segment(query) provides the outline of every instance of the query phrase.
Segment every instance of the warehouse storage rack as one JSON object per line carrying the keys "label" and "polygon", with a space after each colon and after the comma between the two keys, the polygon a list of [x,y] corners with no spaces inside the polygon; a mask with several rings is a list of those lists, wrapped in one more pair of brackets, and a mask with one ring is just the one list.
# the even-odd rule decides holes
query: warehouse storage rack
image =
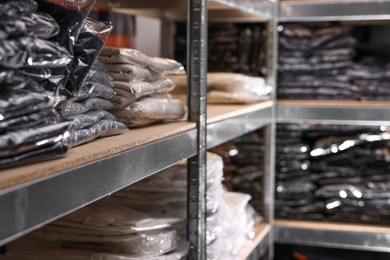
{"label": "warehouse storage rack", "polygon": [[[102,139],[71,149],[64,158],[3,170],[0,173],[0,246],[1,246],[62,216],[160,171],[184,159],[188,159],[188,240],[190,244],[189,259],[206,259],[205,227],[205,203],[206,155],[207,149],[242,135],[267,126],[270,130],[266,132],[272,137],[272,130],[274,107],[272,100],[250,105],[224,105],[206,106],[207,40],[208,19],[259,20],[266,22],[273,31],[276,8],[276,2],[265,0],[219,0],[215,1],[199,0],[176,0],[162,1],[156,0],[134,1],[121,0],[109,1],[97,1],[98,6],[112,9],[120,12],[157,17],[165,21],[186,19],[188,31],[187,57],[188,93],[188,119],[178,122],[133,129],[122,135]],[[265,222],[255,227],[256,235],[251,244],[241,252],[240,259],[257,259],[270,251],[273,240],[271,230],[272,222],[273,176],[266,174],[264,197],[266,207]],[[269,73],[269,83],[274,85],[275,73]],[[274,70],[272,52],[270,56],[270,69]],[[270,47],[276,46],[270,36]],[[268,153],[267,158],[272,160],[272,155]],[[272,148],[272,142],[268,144]]]}
{"label": "warehouse storage rack", "polygon": [[[309,221],[275,220],[274,232],[276,243],[350,249],[366,250],[382,252],[390,252],[390,227],[386,226],[359,224],[349,224]],[[276,119],[278,123],[308,123],[331,124],[362,125],[388,125],[390,118],[390,102],[384,101],[345,101],[277,100],[277,114]],[[279,6],[278,23],[289,22],[306,22],[339,21],[352,24],[357,22],[361,24],[375,22],[385,23],[390,20],[390,1],[351,0],[337,1],[282,1]]]}

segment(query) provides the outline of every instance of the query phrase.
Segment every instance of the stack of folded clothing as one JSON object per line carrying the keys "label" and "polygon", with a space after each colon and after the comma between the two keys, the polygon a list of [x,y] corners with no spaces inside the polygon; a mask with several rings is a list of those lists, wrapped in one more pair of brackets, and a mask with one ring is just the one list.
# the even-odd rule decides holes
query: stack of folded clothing
{"label": "stack of folded clothing", "polygon": [[227,189],[230,191],[240,192],[249,194],[252,198],[249,203],[253,206],[257,213],[263,212],[263,181],[264,159],[264,155],[265,149],[263,131],[260,130],[235,139],[213,148],[209,151],[219,155],[223,158],[224,166],[224,178],[223,182]]}
{"label": "stack of folded clothing", "polygon": [[329,26],[309,26],[293,24],[282,25],[279,40],[278,79],[278,98],[285,99],[356,99],[356,87],[350,84],[350,79],[348,75],[348,71],[352,66],[352,57],[354,53],[353,47],[356,40],[351,37],[349,28],[341,25]]}
{"label": "stack of folded clothing", "polygon": [[51,258],[62,253],[71,259],[78,256],[84,257],[93,256],[97,259],[126,259],[130,260],[145,259],[182,259],[186,254],[188,247],[185,242],[180,242],[177,235],[177,228],[182,224],[178,218],[151,217],[114,202],[110,199],[106,199],[80,209],[33,232],[20,240],[12,243],[7,251],[7,256],[18,257],[22,259],[37,259],[39,255],[42,259],[55,259]]}
{"label": "stack of folded clothing", "polygon": [[[258,102],[270,99],[270,95],[272,90],[271,86],[267,85],[265,79],[262,77],[249,76],[237,73],[213,72],[207,74],[207,103],[212,104],[242,104]],[[176,89],[173,91],[177,94],[185,94],[187,90],[187,79],[186,75],[171,75],[170,77],[176,85]]]}
{"label": "stack of folded clothing", "polygon": [[[69,134],[69,123],[63,121],[60,115],[55,109],[59,102],[66,98],[58,94],[62,81],[62,77],[57,77],[55,73],[65,71],[72,61],[72,56],[55,38],[59,33],[59,25],[50,15],[38,12],[38,3],[32,0],[19,0],[17,1],[1,1],[0,7],[0,83],[2,87],[0,91],[0,167],[6,167],[29,162],[52,158],[66,153],[67,147],[62,140]],[[51,84],[43,84],[44,80]]]}
{"label": "stack of folded clothing", "polygon": [[362,100],[390,100],[390,71],[384,63],[379,60],[372,57],[364,57],[358,62],[353,66],[350,72],[350,76],[353,84],[358,88],[359,92],[359,98]]}
{"label": "stack of folded clothing", "polygon": [[114,115],[107,111],[107,110],[113,106],[111,99],[114,97],[115,93],[112,87],[112,80],[104,71],[100,63],[96,62],[93,66],[84,82],[78,90],[74,98],[63,107],[62,111],[62,115],[66,121],[72,122],[72,132],[65,140],[66,143],[72,146],[79,145],[93,140],[98,137],[110,136],[123,133],[128,129],[125,125],[117,120]]}
{"label": "stack of folded clothing", "polygon": [[[247,75],[258,76],[262,76],[266,75],[266,41],[266,31],[263,24],[259,23],[209,23],[208,32],[208,71],[213,72],[224,72],[241,73]],[[184,64],[186,59],[185,55],[186,51],[186,33],[187,31],[185,23],[176,23],[175,58]]]}
{"label": "stack of folded clothing", "polygon": [[113,88],[116,94],[113,98],[114,105],[111,111],[118,119],[129,127],[142,126],[158,122],[171,121],[181,119],[185,114],[185,109],[181,101],[173,98],[168,92],[174,88],[173,82],[167,78],[167,74],[184,74],[184,67],[179,63],[171,59],[155,57],[150,57],[136,50],[123,48],[105,47],[102,51],[99,59],[104,65],[105,71],[114,79]]}
{"label": "stack of folded clothing", "polygon": [[[277,196],[276,207],[276,216],[281,217],[307,219],[322,219],[354,222],[385,223],[390,214],[389,193],[390,189],[388,171],[390,167],[389,148],[388,142],[390,138],[389,129],[384,127],[331,126],[310,126],[305,129],[298,129],[297,134],[301,141],[309,145],[310,174],[297,179],[295,183],[285,183],[284,187],[279,184],[284,173],[277,170],[277,179],[276,192]],[[282,192],[295,189],[298,196],[293,196]],[[307,190],[307,200],[304,201],[305,197],[302,193],[306,191],[306,187],[311,188]],[[287,147],[285,143],[281,146]],[[298,203],[302,200],[302,204]]]}

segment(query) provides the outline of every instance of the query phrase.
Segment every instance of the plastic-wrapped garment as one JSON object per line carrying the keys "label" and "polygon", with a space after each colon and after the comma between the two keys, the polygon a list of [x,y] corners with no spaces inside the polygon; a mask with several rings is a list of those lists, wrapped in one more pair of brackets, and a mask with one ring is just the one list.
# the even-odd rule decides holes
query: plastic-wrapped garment
{"label": "plastic-wrapped garment", "polygon": [[310,180],[311,179],[304,178],[300,178],[302,179],[294,179],[286,181],[281,181],[277,182],[276,187],[276,196],[280,199],[290,199],[294,198],[298,199],[307,198],[312,198],[313,194],[314,191],[316,187]]}
{"label": "plastic-wrapped garment", "polygon": [[116,94],[112,99],[114,105],[113,109],[117,110],[123,108],[131,103],[135,101],[139,98],[152,94],[171,91],[175,86],[173,82],[169,79],[163,79],[152,82],[136,82],[128,83],[116,81],[113,82],[114,90]]}
{"label": "plastic-wrapped garment", "polygon": [[0,20],[1,22],[9,20],[16,20],[20,18],[22,16],[36,11],[38,7],[36,2],[32,0],[15,0],[13,1],[4,1],[0,2]]}
{"label": "plastic-wrapped garment", "polygon": [[68,130],[70,123],[64,122],[59,124],[44,126],[39,128],[33,129],[24,129],[13,132],[10,132],[0,136],[0,157],[10,156],[38,149],[42,146],[58,142],[62,140],[69,134]]}
{"label": "plastic-wrapped garment", "polygon": [[53,18],[47,14],[43,13],[33,13],[21,16],[18,20],[8,20],[0,22],[0,39],[10,38],[18,36],[28,35],[35,36],[42,39],[47,39],[52,37],[58,34],[59,30],[59,26]]}
{"label": "plastic-wrapped garment", "polygon": [[124,124],[116,121],[108,120],[101,120],[88,128],[75,131],[71,132],[68,138],[65,139],[64,142],[72,146],[76,146],[85,143],[90,142],[95,139],[99,137],[103,137],[116,135],[121,134],[127,131],[128,129]]}
{"label": "plastic-wrapped garment", "polygon": [[71,61],[71,57],[65,48],[61,46],[57,43],[37,38],[26,36],[16,38],[0,40],[0,65],[5,68],[20,68],[24,67],[51,68],[59,68],[67,66]]}
{"label": "plastic-wrapped garment", "polygon": [[65,47],[69,54],[73,55],[73,47],[81,29],[83,25],[84,19],[84,15],[80,11],[67,8],[45,0],[37,0],[39,6],[38,9],[39,12],[46,13],[53,17],[60,26],[60,33],[50,39],[60,44],[60,45]]}
{"label": "plastic-wrapped garment", "polygon": [[64,117],[68,117],[76,115],[85,113],[91,110],[106,110],[112,107],[112,102],[103,98],[95,97],[96,98],[91,98],[80,101],[73,101],[65,105],[62,110],[61,113]]}
{"label": "plastic-wrapped garment", "polygon": [[159,231],[165,229],[169,229],[176,226],[181,221],[176,218],[154,218],[124,206],[115,203],[111,200],[107,200],[102,203],[95,204],[85,207],[70,214],[42,228],[41,231],[51,231],[55,232],[91,236],[116,236],[136,234],[136,233],[150,231]]}
{"label": "plastic-wrapped garment", "polygon": [[99,97],[107,99],[111,99],[115,94],[114,90],[112,88],[113,85],[112,78],[106,73],[103,70],[102,64],[99,62],[95,62],[92,68],[89,72],[84,82],[78,90],[75,97],[75,100],[81,100],[94,97]]}
{"label": "plastic-wrapped garment", "polygon": [[139,51],[138,50],[122,48],[110,47],[105,47],[102,51],[99,60],[104,63],[111,64],[123,63],[137,65],[142,67],[146,67],[158,73],[163,74],[185,74],[184,67],[180,63],[174,60],[166,58],[154,57],[150,57]]}
{"label": "plastic-wrapped garment", "polygon": [[161,78],[163,76],[160,74],[150,70],[147,68],[136,65],[128,64],[105,64],[104,67],[105,69],[114,80],[124,82],[132,82],[143,81],[150,82],[155,81]]}
{"label": "plastic-wrapped garment", "polygon": [[284,88],[278,88],[278,97],[284,99],[324,99],[322,100],[331,99],[339,100],[346,99],[352,99],[356,98],[356,94],[352,91],[347,90],[343,89],[341,92],[339,88],[332,88],[334,89],[326,88],[290,88],[292,89]]}
{"label": "plastic-wrapped garment", "polygon": [[176,250],[160,256],[148,257],[145,256],[141,257],[136,257],[124,254],[120,254],[97,252],[84,250],[68,249],[52,249],[32,250],[11,252],[7,252],[6,256],[0,256],[0,260],[14,260],[18,259],[29,260],[93,260],[182,260],[188,253],[189,246],[187,242],[179,242]]}
{"label": "plastic-wrapped garment", "polygon": [[62,240],[67,247],[72,248],[101,251],[116,253],[126,254],[130,256],[146,256],[148,257],[159,256],[177,249],[177,234],[175,229],[165,229],[163,230],[142,232],[130,235],[110,236],[103,236],[83,235],[50,231],[48,230],[37,230],[32,234],[36,237],[51,241]]}
{"label": "plastic-wrapped garment", "polygon": [[95,21],[90,19],[86,19],[83,27],[79,35],[73,48],[74,54],[73,61],[71,67],[71,72],[66,86],[66,90],[68,91],[71,96],[77,95],[79,89],[88,75],[89,72],[96,60],[113,27],[110,22],[103,22]]}
{"label": "plastic-wrapped garment", "polygon": [[0,121],[24,115],[29,114],[38,110],[54,106],[60,100],[52,92],[46,91],[36,92],[34,88],[35,84],[29,84],[22,88],[8,89],[2,89],[0,92]]}
{"label": "plastic-wrapped garment", "polygon": [[22,128],[36,128],[48,125],[56,124],[62,122],[62,118],[56,110],[52,108],[44,108],[42,110],[14,118],[6,120],[0,121],[0,134],[2,134],[6,131],[10,132],[11,131],[16,131]]}
{"label": "plastic-wrapped garment", "polygon": [[314,33],[312,29],[306,26],[302,26],[298,24],[288,24],[290,25],[280,27],[278,28],[282,35],[294,38],[310,38],[312,37]]}
{"label": "plastic-wrapped garment", "polygon": [[103,120],[114,121],[116,120],[115,116],[110,113],[110,112],[103,110],[92,110],[94,111],[89,111],[83,114],[80,114],[68,117],[65,118],[66,121],[70,121],[72,124],[72,129],[74,130],[78,130],[89,127],[97,123],[98,121]]}
{"label": "plastic-wrapped garment", "polygon": [[119,121],[127,125],[128,127],[141,126],[149,124],[156,122],[167,121],[171,121],[178,120],[184,117],[185,113],[185,109],[183,103],[179,100],[170,98],[169,95],[163,95],[163,97],[153,96],[148,96],[141,99],[135,102],[130,104],[122,110],[116,110],[112,111]]}
{"label": "plastic-wrapped garment", "polygon": [[221,209],[217,212],[211,215],[207,216],[206,220],[207,224],[206,231],[206,243],[207,247],[212,244],[221,239],[221,237],[223,230],[223,222],[224,216],[223,207],[221,207]]}
{"label": "plastic-wrapped garment", "polygon": [[[58,142],[47,145],[42,146],[38,149],[29,151],[12,156],[8,157],[4,157],[0,158],[0,168],[4,168],[22,165],[30,163],[34,163],[42,161],[46,161],[52,159],[62,156],[66,153],[68,149],[67,145],[58,140],[53,140]],[[62,139],[59,135],[57,139]],[[48,141],[53,141],[52,139]],[[42,140],[45,141],[47,140]]]}

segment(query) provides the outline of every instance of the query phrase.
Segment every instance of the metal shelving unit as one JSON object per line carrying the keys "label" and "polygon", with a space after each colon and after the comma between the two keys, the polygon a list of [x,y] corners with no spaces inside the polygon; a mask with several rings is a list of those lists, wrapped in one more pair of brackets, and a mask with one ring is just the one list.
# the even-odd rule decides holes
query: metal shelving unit
{"label": "metal shelving unit", "polygon": [[[274,228],[275,242],[283,244],[301,245],[333,248],[350,249],[385,252],[390,252],[390,228],[385,226],[337,223],[315,221],[283,220],[274,220]],[[348,101],[342,100],[338,101],[304,100],[277,100],[276,105],[276,122],[281,123],[308,123],[331,124],[364,125],[388,125],[390,121],[390,102],[382,101]],[[291,1],[280,1],[279,8],[278,22],[306,22],[339,21],[363,24],[375,21],[390,21],[390,1],[386,0],[371,1],[367,0],[319,0],[309,1],[299,0]]]}
{"label": "metal shelving unit", "polygon": [[[263,127],[271,123],[272,117],[273,101],[267,101],[257,104],[242,106],[206,106],[207,23],[209,17],[214,20],[222,19],[268,21],[274,19],[275,3],[271,1],[255,0],[247,1],[229,0],[207,1],[209,0],[129,1],[122,0],[108,1],[97,1],[97,6],[110,8],[122,12],[159,17],[163,19],[186,19],[188,27],[188,62],[187,66],[189,91],[188,100],[189,119],[185,121],[134,129],[122,135],[100,139],[88,144],[74,148],[63,158],[0,171],[0,228],[0,246],[5,244],[56,219],[166,168],[184,159],[188,159],[189,171],[188,217],[189,221],[188,230],[190,246],[189,259],[205,259],[205,203],[206,153],[208,148]],[[271,244],[271,223],[266,222],[256,226],[253,241],[242,253],[241,259],[256,259],[268,251]]]}
{"label": "metal shelving unit", "polygon": [[332,21],[347,21],[380,20],[386,20],[390,19],[389,8],[390,10],[390,1],[386,0],[375,1],[367,0],[343,0],[339,1],[333,0],[317,0],[313,1],[297,0],[295,1],[282,1],[279,8],[280,10],[279,21],[284,22],[301,22]]}

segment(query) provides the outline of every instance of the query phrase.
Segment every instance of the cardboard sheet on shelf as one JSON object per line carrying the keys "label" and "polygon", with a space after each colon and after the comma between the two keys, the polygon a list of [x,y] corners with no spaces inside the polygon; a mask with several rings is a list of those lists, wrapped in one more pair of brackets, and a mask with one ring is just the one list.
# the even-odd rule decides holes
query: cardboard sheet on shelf
{"label": "cardboard sheet on shelf", "polygon": [[255,233],[255,236],[251,242],[243,249],[239,255],[238,259],[247,259],[255,248],[265,239],[267,234],[270,232],[271,228],[270,224],[266,223],[261,223],[257,225],[253,228],[253,229]]}
{"label": "cardboard sheet on shelf", "polygon": [[141,146],[171,136],[190,130],[195,128],[195,124],[184,121],[155,125],[146,127],[130,129],[129,131],[121,135],[98,139],[84,145],[70,149],[68,153],[63,158],[55,159],[49,161],[11,168],[0,171],[0,191],[4,189],[19,185],[58,173],[79,166]]}

